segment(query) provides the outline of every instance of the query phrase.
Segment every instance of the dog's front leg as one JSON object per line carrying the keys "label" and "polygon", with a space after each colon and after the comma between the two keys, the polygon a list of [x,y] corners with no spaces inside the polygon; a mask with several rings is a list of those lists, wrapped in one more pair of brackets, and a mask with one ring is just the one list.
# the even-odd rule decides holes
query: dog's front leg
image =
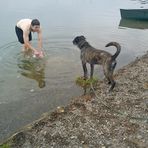
{"label": "dog's front leg", "polygon": [[90,78],[93,78],[94,68],[94,64],[90,64],[91,71],[90,72]]}
{"label": "dog's front leg", "polygon": [[84,79],[87,79],[87,70],[86,63],[82,62],[82,65],[84,73]]}

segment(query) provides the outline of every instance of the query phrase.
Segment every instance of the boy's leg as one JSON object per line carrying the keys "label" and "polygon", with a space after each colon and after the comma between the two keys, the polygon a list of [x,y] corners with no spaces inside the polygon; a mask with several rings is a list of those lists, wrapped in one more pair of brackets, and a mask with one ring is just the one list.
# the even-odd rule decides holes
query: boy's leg
{"label": "boy's leg", "polygon": [[[15,30],[18,40],[22,45],[23,43],[23,46],[22,51],[25,52],[29,50],[28,48],[24,43],[23,35],[23,31],[19,28],[16,26],[15,25]],[[29,37],[29,41],[33,40],[32,39],[32,35],[30,31]]]}

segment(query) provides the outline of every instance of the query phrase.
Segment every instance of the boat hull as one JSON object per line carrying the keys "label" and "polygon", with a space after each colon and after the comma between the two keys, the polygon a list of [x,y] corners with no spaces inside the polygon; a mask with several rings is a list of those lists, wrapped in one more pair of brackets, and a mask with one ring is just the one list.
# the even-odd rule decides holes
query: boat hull
{"label": "boat hull", "polygon": [[148,20],[148,9],[120,9],[121,17],[123,19],[131,19],[144,20]]}

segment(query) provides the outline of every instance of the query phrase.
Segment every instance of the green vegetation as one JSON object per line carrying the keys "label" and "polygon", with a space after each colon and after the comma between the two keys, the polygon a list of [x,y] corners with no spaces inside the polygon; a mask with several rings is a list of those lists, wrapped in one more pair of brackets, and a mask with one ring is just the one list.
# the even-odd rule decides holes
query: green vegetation
{"label": "green vegetation", "polygon": [[9,148],[11,147],[7,144],[2,144],[4,145],[0,145],[0,148]]}
{"label": "green vegetation", "polygon": [[98,80],[97,78],[88,79],[84,79],[84,77],[78,77],[76,80],[76,85],[80,86],[81,87],[86,89],[91,87],[89,86],[92,84],[93,85],[97,84]]}

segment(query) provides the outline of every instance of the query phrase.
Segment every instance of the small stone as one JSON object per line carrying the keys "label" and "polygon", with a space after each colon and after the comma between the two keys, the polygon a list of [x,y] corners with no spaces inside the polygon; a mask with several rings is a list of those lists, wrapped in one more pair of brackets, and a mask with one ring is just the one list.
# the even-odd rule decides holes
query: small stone
{"label": "small stone", "polygon": [[76,136],[71,136],[71,139],[76,139],[78,137]]}
{"label": "small stone", "polygon": [[36,55],[34,53],[33,58],[36,58]]}
{"label": "small stone", "polygon": [[59,113],[63,113],[64,111],[64,107],[62,107],[58,106],[57,109],[58,114]]}
{"label": "small stone", "polygon": [[17,78],[20,78],[20,75],[18,75]]}
{"label": "small stone", "polygon": [[44,131],[44,135],[48,134],[47,133],[47,131]]}
{"label": "small stone", "polygon": [[86,141],[81,141],[82,144],[86,143],[84,142]]}
{"label": "small stone", "polygon": [[31,89],[30,92],[34,92],[34,89]]}

